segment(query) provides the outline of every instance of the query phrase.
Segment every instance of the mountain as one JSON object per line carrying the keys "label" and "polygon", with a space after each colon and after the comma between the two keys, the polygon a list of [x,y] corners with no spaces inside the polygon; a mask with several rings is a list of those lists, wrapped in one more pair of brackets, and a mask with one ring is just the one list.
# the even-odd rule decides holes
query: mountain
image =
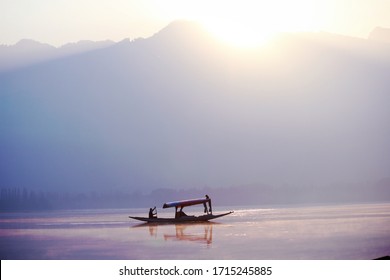
{"label": "mountain", "polygon": [[5,72],[7,71],[25,67],[30,65],[47,61],[62,57],[69,56],[98,49],[107,47],[115,43],[111,41],[91,42],[93,41],[82,41],[75,43],[70,43],[58,48],[54,47],[50,45],[27,39],[23,39],[14,45],[9,46],[7,45],[0,45],[0,72]]}
{"label": "mountain", "polygon": [[390,55],[373,41],[323,33],[283,34],[266,47],[248,51],[231,48],[214,39],[198,26],[187,22],[174,22],[151,37],[133,41],[125,40],[100,49],[46,61],[26,68],[0,74],[0,167],[1,173],[0,186],[52,190],[87,191],[112,189],[145,191],[162,188],[230,187],[253,186],[259,190],[276,188],[279,194],[291,197],[303,194],[299,190],[325,189],[328,197],[353,195],[363,200],[366,195],[380,189],[377,197],[389,198],[389,188],[376,188],[377,182],[389,176],[390,164],[389,87]]}
{"label": "mountain", "polygon": [[31,40],[24,39],[12,46],[0,45],[0,72],[13,69],[31,64],[49,59],[53,57],[56,51],[55,47],[45,44],[44,44]]}
{"label": "mountain", "polygon": [[387,28],[377,27],[370,33],[369,38],[370,40],[374,40],[379,41],[390,44],[390,28]]}

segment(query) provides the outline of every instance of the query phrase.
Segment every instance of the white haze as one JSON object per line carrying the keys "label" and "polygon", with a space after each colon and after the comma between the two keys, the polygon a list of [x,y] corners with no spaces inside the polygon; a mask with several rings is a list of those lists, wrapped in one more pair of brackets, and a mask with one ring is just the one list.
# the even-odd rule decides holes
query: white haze
{"label": "white haze", "polygon": [[126,40],[100,49],[48,61],[0,74],[0,186],[58,190],[153,189],[157,188],[224,187],[245,185],[298,186],[334,187],[347,185],[372,187],[377,182],[390,176],[390,112],[388,107],[390,103],[390,44],[385,41],[358,39],[323,33],[287,34],[281,35],[267,47],[254,50],[236,50],[217,42],[197,26],[187,22],[175,22],[150,38],[131,41]]}

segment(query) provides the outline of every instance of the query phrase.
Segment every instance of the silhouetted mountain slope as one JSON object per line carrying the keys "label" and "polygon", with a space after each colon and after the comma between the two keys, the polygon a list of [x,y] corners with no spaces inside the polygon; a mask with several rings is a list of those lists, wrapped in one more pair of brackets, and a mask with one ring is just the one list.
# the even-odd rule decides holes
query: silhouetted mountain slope
{"label": "silhouetted mountain slope", "polygon": [[377,27],[370,33],[369,38],[370,40],[374,40],[383,42],[384,43],[390,44],[390,28],[387,28]]}
{"label": "silhouetted mountain slope", "polygon": [[350,184],[352,193],[359,187],[360,193],[369,192],[366,188],[382,178],[389,176],[390,164],[389,91],[390,55],[381,51],[367,40],[341,37],[329,34],[301,34],[280,36],[270,47],[249,51],[240,51],[223,45],[191,23],[175,22],[150,38],[131,41],[125,40],[106,48],[51,61],[13,72],[0,74],[0,151],[1,185],[39,188],[86,189],[151,189],[165,187],[182,188],[210,186],[215,187],[229,187],[249,184],[259,186],[282,186],[292,194],[297,187],[329,188],[329,193],[337,195],[337,188]]}
{"label": "silhouetted mountain slope", "polygon": [[0,45],[0,73],[28,66],[33,64],[40,63],[59,58],[73,55],[107,47],[114,43],[110,41],[93,42],[91,41],[82,41],[75,43],[70,43],[58,48],[32,40],[24,39],[12,46]]}

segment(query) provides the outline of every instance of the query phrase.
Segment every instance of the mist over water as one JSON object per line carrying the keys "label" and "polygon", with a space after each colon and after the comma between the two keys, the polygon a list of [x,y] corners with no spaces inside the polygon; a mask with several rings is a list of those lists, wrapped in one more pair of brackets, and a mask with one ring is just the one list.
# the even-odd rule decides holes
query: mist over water
{"label": "mist over water", "polygon": [[[58,50],[25,40],[19,47],[35,47],[23,60],[12,46],[0,48],[0,58],[8,63],[0,72],[0,259],[373,259],[390,254],[390,183],[390,112],[388,106],[390,102],[390,56],[386,30],[378,30],[368,40],[324,33],[282,34],[266,47],[245,51],[234,49],[214,39],[197,25],[186,22],[174,22],[150,38],[137,40],[72,46],[72,50]],[[180,225],[142,225],[129,219],[129,215],[145,216],[149,207],[169,201],[205,196],[212,197],[215,212],[236,211],[211,223]],[[7,54],[13,53],[24,61],[9,61]],[[218,208],[214,206],[242,204],[256,207],[231,206]],[[174,213],[159,211],[160,216],[170,216]],[[317,204],[322,206],[294,206]]]}
{"label": "mist over water", "polygon": [[[143,260],[162,259],[276,259],[342,259],[373,259],[390,254],[390,204],[363,204],[258,208],[215,208],[214,212],[224,212],[228,210],[235,210],[233,214],[208,223],[169,225],[150,225],[127,219],[128,215],[146,216],[148,209],[91,210],[57,211],[47,213],[23,213],[3,214],[0,218],[0,257],[5,260],[10,259],[139,259]],[[160,212],[160,216],[169,216],[174,214],[169,212]]]}

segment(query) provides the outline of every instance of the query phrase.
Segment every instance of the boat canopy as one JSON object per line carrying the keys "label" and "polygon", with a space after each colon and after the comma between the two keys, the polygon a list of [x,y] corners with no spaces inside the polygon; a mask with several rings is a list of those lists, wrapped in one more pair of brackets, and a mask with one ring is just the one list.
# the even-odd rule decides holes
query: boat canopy
{"label": "boat canopy", "polygon": [[209,203],[210,206],[211,202],[211,199],[209,198],[199,198],[197,199],[192,199],[177,201],[172,202],[164,203],[163,208],[167,208],[174,207],[178,208],[179,207],[183,207],[195,205],[200,204],[204,204]]}

